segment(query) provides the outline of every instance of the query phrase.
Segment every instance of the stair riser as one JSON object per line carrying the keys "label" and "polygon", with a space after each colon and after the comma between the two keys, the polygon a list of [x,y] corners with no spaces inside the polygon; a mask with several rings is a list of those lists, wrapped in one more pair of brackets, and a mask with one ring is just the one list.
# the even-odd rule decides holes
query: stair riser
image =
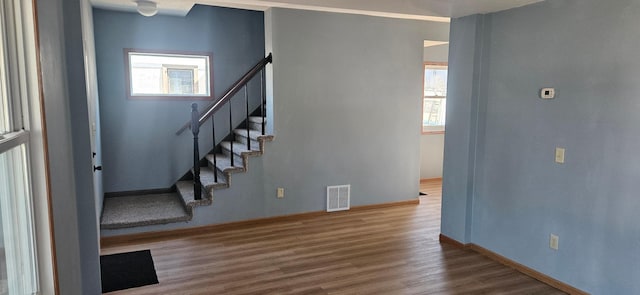
{"label": "stair riser", "polygon": [[[241,143],[244,144],[245,148],[246,148],[247,141],[247,137],[241,136],[236,136],[236,141]],[[258,149],[260,146],[258,141],[256,140],[251,139],[251,149]]]}
{"label": "stair riser", "polygon": [[[227,175],[227,173],[223,172],[221,168],[222,167],[215,167],[211,159],[207,161],[207,166],[211,169],[215,169],[219,175],[225,175],[223,179],[225,179],[228,185],[230,185],[230,176]],[[234,159],[234,166],[237,167],[244,167],[244,163],[241,157],[237,156]],[[240,171],[232,171],[231,173],[245,172],[242,170]]]}
{"label": "stair riser", "polygon": [[[249,147],[246,142],[239,142],[235,141],[233,145],[234,151],[237,155],[239,155],[241,151],[246,151],[250,146],[251,150],[258,150],[260,145],[256,142],[252,141]],[[225,151],[229,151],[230,149],[230,145],[225,145],[220,147],[223,152]]]}
{"label": "stair riser", "polygon": [[[218,169],[213,169],[211,164],[207,164],[207,168],[213,170],[217,175],[217,183],[218,184],[214,183],[215,179],[212,175],[208,177],[203,177],[207,174],[201,174],[201,182],[204,188],[208,191],[213,189],[214,188],[223,187],[223,188],[227,187],[226,182],[226,176]],[[193,174],[193,169],[191,170],[192,174]]]}
{"label": "stair riser", "polygon": [[[237,166],[242,166],[242,159],[240,155],[234,153],[234,165]],[[229,157],[231,154],[230,150],[224,149],[223,147],[222,152],[225,156]],[[234,144],[234,148],[236,147]]]}
{"label": "stair riser", "polygon": [[[250,129],[261,131],[262,131],[262,124],[260,123],[250,122]],[[265,123],[265,127],[266,129],[266,125]]]}
{"label": "stair riser", "polygon": [[[193,207],[207,205],[211,204],[211,196],[204,186],[201,186],[202,198],[201,200],[194,200],[193,191],[193,181],[182,181],[176,184],[177,191],[182,197],[183,204],[191,216],[193,211]],[[184,200],[190,200],[187,202]]]}
{"label": "stair riser", "polygon": [[[231,173],[235,172],[228,173],[223,172],[218,168],[213,168],[213,165],[210,161],[208,164],[209,168],[214,169],[216,170],[219,175],[220,179],[224,179],[225,185],[219,187],[215,186],[207,188],[211,195],[212,196],[215,189],[229,188],[231,186],[232,178]],[[235,173],[239,173],[240,172],[236,172]]]}

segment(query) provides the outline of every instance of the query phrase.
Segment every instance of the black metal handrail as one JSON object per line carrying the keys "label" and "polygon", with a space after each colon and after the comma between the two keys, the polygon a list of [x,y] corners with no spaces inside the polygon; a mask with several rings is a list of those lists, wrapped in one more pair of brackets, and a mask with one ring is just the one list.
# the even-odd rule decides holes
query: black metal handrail
{"label": "black metal handrail", "polygon": [[[204,111],[201,113],[198,121],[200,126],[209,118],[228,101],[239,91],[258,73],[264,68],[267,64],[272,62],[272,55],[271,53],[260,61],[250,70],[232,85],[225,93],[220,99],[206,107]],[[187,129],[191,127],[191,120],[182,126],[176,133],[176,135],[179,135]]]}
{"label": "black metal handrail", "polygon": [[[186,124],[175,133],[179,136],[185,129],[190,128],[193,134],[193,170],[194,200],[201,200],[202,185],[200,175],[199,132],[201,125],[215,114],[225,103],[229,102],[229,131],[233,136],[233,129],[232,110],[230,101],[237,92],[244,87],[244,92],[246,108],[247,150],[251,150],[251,145],[249,107],[248,83],[257,73],[261,72],[260,109],[262,135],[265,135],[265,116],[264,112],[265,106],[265,68],[267,64],[272,62],[272,55],[269,54],[231,86],[220,99],[206,108],[204,112],[200,113],[197,108],[197,104],[193,102],[191,113],[191,121]],[[213,158],[214,170],[214,182],[218,183],[217,163],[215,147],[215,122],[212,118],[212,134],[214,146]],[[230,140],[230,165],[235,167],[234,160],[235,156],[234,151],[234,140]]]}

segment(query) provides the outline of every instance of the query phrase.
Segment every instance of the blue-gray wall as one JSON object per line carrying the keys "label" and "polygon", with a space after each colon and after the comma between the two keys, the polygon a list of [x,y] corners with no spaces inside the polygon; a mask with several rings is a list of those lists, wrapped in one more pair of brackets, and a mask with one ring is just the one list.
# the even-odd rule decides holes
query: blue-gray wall
{"label": "blue-gray wall", "polygon": [[[638,184],[640,177],[640,131],[640,102],[637,97],[640,92],[640,61],[637,57],[640,46],[640,2],[631,0],[609,1],[585,0],[555,0],[485,16],[472,16],[453,20],[451,32],[449,112],[446,139],[442,232],[464,242],[472,242],[593,294],[640,294],[640,240]],[[538,99],[538,92],[541,87],[556,87],[557,99],[549,101]],[[554,164],[554,150],[557,146],[566,148],[566,164]],[[559,251],[549,249],[549,236],[552,232],[560,236]]]}
{"label": "blue-gray wall", "polygon": [[485,16],[476,15],[454,20],[451,24],[449,51],[449,68],[446,130],[444,152],[442,213],[441,218],[441,232],[450,237],[465,243],[469,243],[471,207],[473,203],[472,192],[472,185],[475,160],[475,148],[477,120],[478,86],[480,67],[480,55],[482,51],[482,30]]}
{"label": "blue-gray wall", "polygon": [[58,287],[61,294],[83,294],[92,295],[101,293],[98,235],[93,179],[88,108],[84,69],[80,5],[80,0],[37,1],[44,115],[46,119],[47,145],[51,206],[53,218]]}
{"label": "blue-gray wall", "polygon": [[[197,207],[193,222],[103,232],[103,236],[146,231],[160,230],[314,211],[326,211],[326,185],[351,184],[351,201],[353,206],[409,200],[418,198],[423,48],[423,39],[447,41],[449,24],[344,14],[271,8],[266,14],[268,42],[274,55],[273,69],[273,96],[268,99],[274,115],[270,119],[275,131],[275,141],[267,144],[265,155],[250,159],[248,173],[233,175],[232,188],[215,191],[213,206]],[[276,199],[276,190],[279,186],[285,189],[285,199]]]}
{"label": "blue-gray wall", "polygon": [[[190,117],[190,104],[194,101],[128,100],[126,96],[124,59],[123,48],[211,52],[213,56],[214,97],[218,98],[239,78],[264,56],[264,18],[261,12],[196,5],[186,17],[164,16],[144,17],[136,13],[131,13],[94,9],[95,39],[100,102],[103,162],[104,191],[109,192],[164,188],[169,187],[190,169],[192,153],[192,139],[188,130],[179,137],[174,134]],[[212,148],[211,136],[203,136],[211,133],[210,124],[205,124],[202,130],[200,150],[204,153]],[[228,133],[228,118],[220,116],[216,118],[218,142]],[[243,99],[234,99],[234,113],[238,123],[244,115]],[[249,89],[253,99],[259,98],[259,81]],[[201,109],[211,102],[198,102]],[[229,112],[223,109],[224,114]]]}

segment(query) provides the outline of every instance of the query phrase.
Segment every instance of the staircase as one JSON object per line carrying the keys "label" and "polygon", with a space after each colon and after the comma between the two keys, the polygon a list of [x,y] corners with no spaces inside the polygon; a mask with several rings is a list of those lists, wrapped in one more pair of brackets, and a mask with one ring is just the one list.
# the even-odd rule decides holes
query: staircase
{"label": "staircase", "polygon": [[259,116],[249,116],[249,105],[247,93],[245,90],[246,110],[246,117],[242,127],[234,129],[227,137],[229,141],[223,141],[202,158],[198,151],[198,139],[199,127],[206,121],[212,118],[215,113],[237,93],[242,89],[246,90],[247,84],[252,77],[260,72],[264,83],[264,67],[271,62],[271,54],[255,66],[241,78],[218,100],[207,108],[201,113],[194,107],[190,124],[186,124],[177,133],[178,135],[190,127],[194,135],[194,150],[193,167],[185,176],[169,189],[143,192],[125,193],[121,196],[105,198],[100,225],[101,229],[116,229],[179,222],[184,222],[192,220],[195,207],[212,205],[214,190],[230,188],[232,175],[236,173],[245,173],[248,169],[248,157],[263,155],[266,143],[273,140],[275,136],[264,133],[266,124],[264,92],[261,93],[262,101],[259,109],[255,111]]}
{"label": "staircase", "polygon": [[[211,205],[214,190],[227,188],[231,185],[232,174],[237,173],[242,173],[248,171],[248,158],[251,156],[259,156],[264,153],[265,143],[274,139],[274,135],[262,135],[260,129],[254,127],[249,129],[249,137],[246,129],[234,129],[234,136],[237,141],[225,141],[220,144],[221,152],[216,154],[212,153],[206,156],[207,166],[200,168],[200,181],[203,189],[200,200],[195,198],[193,179],[176,182],[176,187],[177,191],[181,198],[189,216],[193,216],[193,208],[197,206]],[[252,126],[258,124],[262,125],[263,117],[249,117]],[[248,149],[248,142],[251,142],[251,149]],[[232,143],[234,146],[233,153],[231,147]],[[230,160],[234,156],[234,163]]]}

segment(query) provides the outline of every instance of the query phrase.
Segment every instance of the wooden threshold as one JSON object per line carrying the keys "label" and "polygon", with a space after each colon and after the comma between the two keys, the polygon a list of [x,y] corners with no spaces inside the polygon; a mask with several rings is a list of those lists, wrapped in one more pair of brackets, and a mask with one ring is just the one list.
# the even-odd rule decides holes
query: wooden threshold
{"label": "wooden threshold", "polygon": [[241,221],[218,224],[162,231],[149,232],[100,238],[101,248],[109,247],[117,245],[138,242],[145,240],[150,240],[161,239],[171,237],[181,237],[208,233],[218,231],[223,231],[240,228],[253,225],[261,225],[279,222],[304,220],[324,215],[335,214],[347,214],[352,211],[360,211],[399,206],[416,205],[420,203],[419,199],[411,199],[411,200],[351,207],[349,211],[330,212],[322,211],[317,211],[295,214],[253,219]]}
{"label": "wooden threshold", "polygon": [[444,235],[440,233],[439,238],[440,243],[447,244],[460,248],[471,250],[499,263],[516,270],[528,276],[569,294],[580,295],[588,295],[588,293],[551,277],[524,265],[505,257],[478,245],[471,243],[465,244]]}

